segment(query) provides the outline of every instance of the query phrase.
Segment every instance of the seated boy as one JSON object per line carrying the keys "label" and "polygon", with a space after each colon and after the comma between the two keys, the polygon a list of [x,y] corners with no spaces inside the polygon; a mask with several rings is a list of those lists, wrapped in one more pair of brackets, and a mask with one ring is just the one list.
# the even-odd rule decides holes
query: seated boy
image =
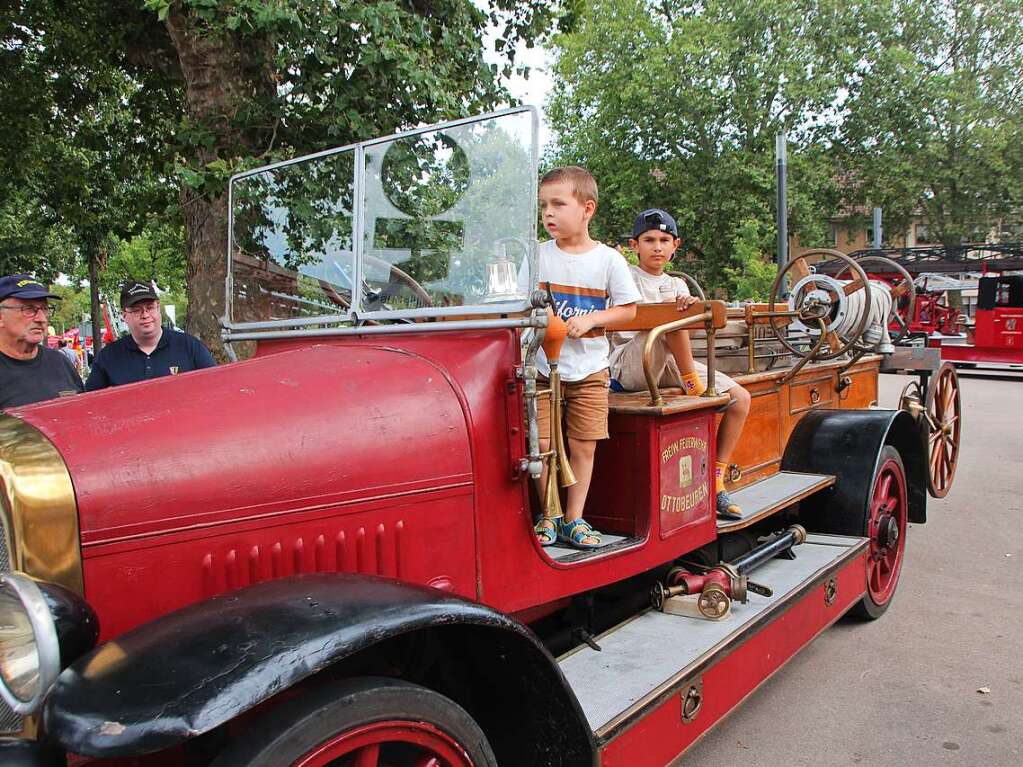
{"label": "seated boy", "polygon": [[[686,309],[699,300],[691,296],[684,280],[666,274],[665,269],[680,244],[676,223],[667,212],[651,208],[639,214],[634,225],[630,247],[638,253],[639,266],[631,266],[632,275],[645,303],[676,301],[680,311]],[[731,458],[750,408],[750,394],[725,374],[716,372],[715,387],[720,392],[728,392],[732,401],[724,412],[717,436],[716,491],[716,508],[718,516],[728,519],[741,518],[741,509],[733,503],[724,486],[724,472]],[[660,386],[682,387],[686,394],[697,396],[705,392],[706,366],[693,360],[687,329],[664,334],[653,350],[653,367]],[[639,391],[647,388],[643,367],[643,350],[647,334],[635,332],[620,332],[613,335],[610,362],[613,390]]]}
{"label": "seated boy", "polygon": [[[555,302],[553,311],[566,321],[568,335],[561,350],[558,366],[565,403],[567,448],[577,483],[568,487],[566,508],[563,518],[542,518],[534,529],[541,545],[548,546],[560,541],[584,550],[599,547],[602,538],[582,517],[591,477],[597,441],[608,438],[608,345],[602,326],[634,318],[640,296],[623,257],[616,251],[589,238],[588,226],[597,206],[597,185],[591,174],[581,167],[569,166],[550,171],[540,180],[539,197],[543,225],[552,238],[538,246],[539,279],[541,288],[549,290]],[[550,450],[550,401],[545,396],[537,402],[542,451]],[[536,357],[540,374],[548,377],[550,368],[542,349]]]}

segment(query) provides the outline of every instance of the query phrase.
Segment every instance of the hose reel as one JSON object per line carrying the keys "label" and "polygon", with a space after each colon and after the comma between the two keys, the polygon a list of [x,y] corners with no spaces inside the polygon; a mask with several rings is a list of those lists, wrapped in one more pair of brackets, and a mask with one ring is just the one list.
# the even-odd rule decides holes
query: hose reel
{"label": "hose reel", "polygon": [[[787,323],[772,319],[770,324],[777,339],[790,351],[799,356],[821,361],[833,359],[849,352],[859,355],[867,353],[892,353],[895,345],[906,333],[907,327],[898,310],[899,299],[908,294],[910,317],[915,297],[912,279],[904,268],[892,260],[881,256],[868,255],[855,260],[840,251],[829,249],[812,250],[789,262],[776,278],[771,291],[771,305],[776,304],[789,273],[797,278],[788,294],[787,307],[792,317]],[[806,261],[806,257],[819,255],[842,264],[834,275],[819,273]],[[884,280],[871,279],[863,267],[866,262],[883,265],[885,271],[898,273],[901,279],[894,284]],[[788,337],[791,330],[816,342],[809,351],[798,348]],[[820,341],[822,323],[829,350],[823,353]],[[894,339],[890,336],[889,327],[894,321],[900,328]]]}

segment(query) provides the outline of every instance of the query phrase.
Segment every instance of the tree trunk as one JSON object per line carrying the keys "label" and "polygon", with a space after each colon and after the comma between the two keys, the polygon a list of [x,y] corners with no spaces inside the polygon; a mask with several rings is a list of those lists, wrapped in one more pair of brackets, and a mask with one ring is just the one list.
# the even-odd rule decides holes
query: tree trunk
{"label": "tree trunk", "polygon": [[94,357],[98,355],[103,345],[102,337],[104,328],[100,303],[98,267],[99,256],[95,249],[90,246],[88,254],[88,268],[90,292],[90,316],[92,324],[93,352]]}
{"label": "tree trunk", "polygon": [[[240,107],[257,94],[264,96],[275,92],[266,52],[250,40],[243,44],[229,33],[212,31],[209,25],[183,11],[181,6],[175,5],[167,18],[168,31],[177,52],[186,90],[186,109],[190,120],[211,130],[215,138],[211,146],[197,146],[191,159],[194,169],[201,172],[213,160],[254,153],[249,137],[232,122]],[[186,275],[188,306],[185,328],[202,339],[220,362],[227,360],[220,334],[220,320],[225,314],[227,223],[227,190],[194,189],[183,185],[181,197],[188,252]]]}

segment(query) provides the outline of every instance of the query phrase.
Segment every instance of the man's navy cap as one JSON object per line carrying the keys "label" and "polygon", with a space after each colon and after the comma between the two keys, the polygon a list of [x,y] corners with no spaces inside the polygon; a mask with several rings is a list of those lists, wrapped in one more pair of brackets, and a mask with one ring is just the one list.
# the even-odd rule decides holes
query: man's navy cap
{"label": "man's navy cap", "polygon": [[123,309],[145,300],[159,300],[159,298],[150,282],[146,282],[131,280],[123,284],[120,295],[120,304]]}
{"label": "man's navy cap", "polygon": [[646,210],[640,213],[637,217],[634,224],[632,235],[633,239],[637,238],[645,232],[651,230],[665,231],[671,234],[677,239],[679,236],[677,226],[675,221],[672,216],[663,210],[654,208]]}
{"label": "man's navy cap", "polygon": [[48,287],[29,275],[17,274],[0,278],[0,301],[8,298],[33,299],[60,299],[60,297],[49,292]]}

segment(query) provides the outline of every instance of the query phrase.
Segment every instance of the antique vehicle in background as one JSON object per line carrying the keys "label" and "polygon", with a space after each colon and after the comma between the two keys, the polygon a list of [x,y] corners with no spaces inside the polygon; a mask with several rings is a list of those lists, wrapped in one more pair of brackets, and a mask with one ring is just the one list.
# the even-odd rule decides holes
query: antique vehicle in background
{"label": "antique vehicle in background", "polygon": [[975,367],[1023,369],[1023,274],[986,274],[978,280],[978,300],[972,324],[967,325],[965,337],[933,337],[928,339],[928,346],[940,349],[941,358],[961,367]]}
{"label": "antique vehicle in background", "polygon": [[[819,633],[848,612],[873,620],[891,605],[904,561],[908,522],[926,522],[928,485],[943,495],[951,483],[960,428],[958,389],[941,388],[942,371],[892,410],[878,408],[877,380],[893,296],[847,258],[847,279],[814,274],[801,258],[783,268],[768,304],[736,306],[705,300],[681,314],[673,305],[645,305],[624,328],[661,333],[690,327],[711,371],[722,366],[752,392],[752,411],[728,478],[743,518],[718,521],[714,512],[715,423],[729,399],[711,388],[699,398],[668,390],[611,394],[611,438],[600,445],[586,516],[605,532],[604,545],[591,551],[537,545],[533,518],[559,501],[559,454],[540,451],[536,354],[542,344],[556,358],[559,327],[536,284],[537,113],[517,108],[345,147],[243,173],[232,179],[225,335],[241,362],[0,414],[0,678],[3,764],[274,765],[667,765]],[[545,463],[554,483],[535,488]]]}

